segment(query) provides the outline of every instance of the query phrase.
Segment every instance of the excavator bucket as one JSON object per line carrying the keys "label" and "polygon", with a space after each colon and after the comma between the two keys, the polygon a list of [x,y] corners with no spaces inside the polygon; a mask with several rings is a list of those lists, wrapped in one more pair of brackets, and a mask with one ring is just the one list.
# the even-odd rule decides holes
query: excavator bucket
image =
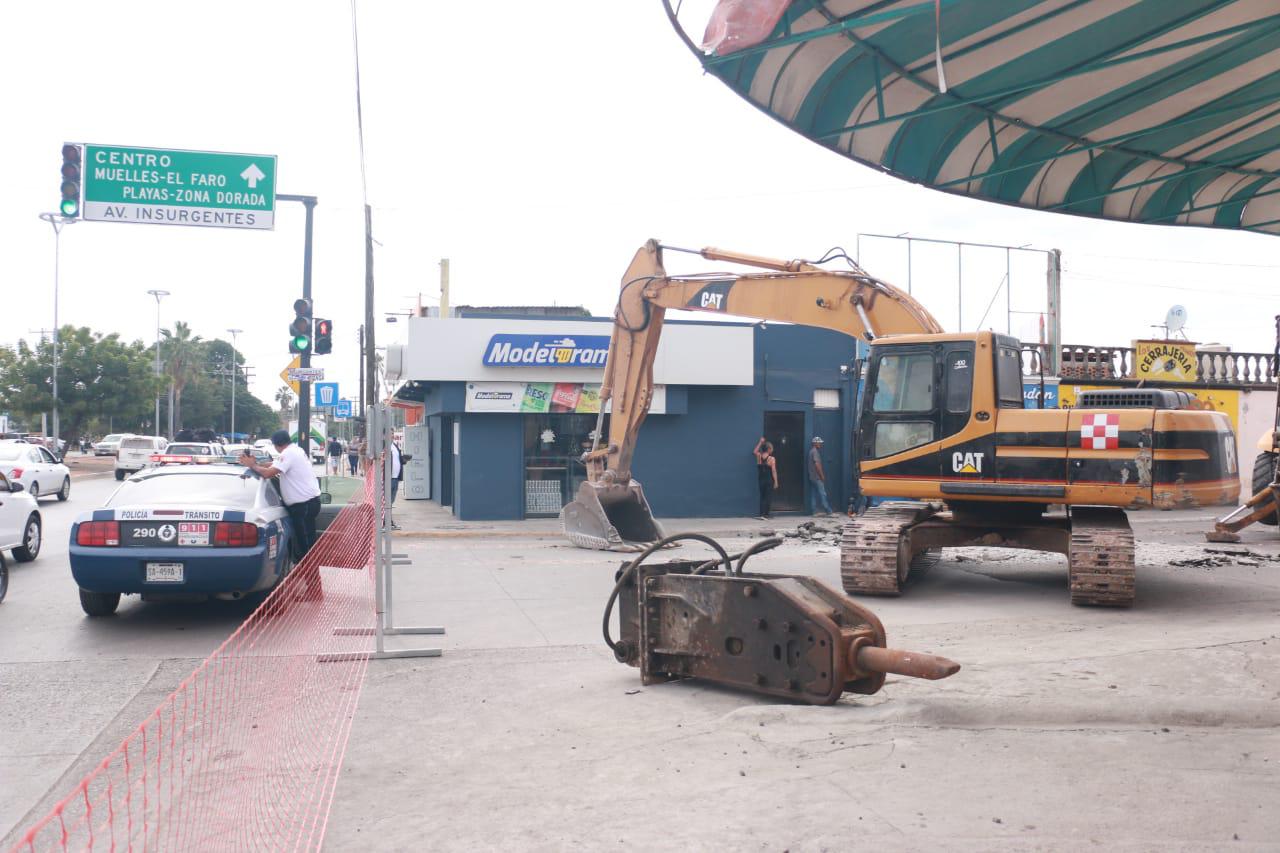
{"label": "excavator bucket", "polygon": [[639,482],[632,480],[627,485],[582,483],[575,499],[563,508],[560,515],[564,535],[574,546],[596,550],[637,550],[664,537],[663,529],[654,518]]}

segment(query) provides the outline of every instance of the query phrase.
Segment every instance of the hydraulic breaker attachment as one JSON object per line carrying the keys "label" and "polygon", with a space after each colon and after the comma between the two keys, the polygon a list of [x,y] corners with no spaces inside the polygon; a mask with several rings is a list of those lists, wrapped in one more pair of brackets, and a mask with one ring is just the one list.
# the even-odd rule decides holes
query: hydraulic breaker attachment
{"label": "hydraulic breaker attachment", "polygon": [[943,657],[886,648],[886,635],[878,617],[828,585],[812,577],[747,573],[731,573],[701,574],[711,563],[684,560],[650,565],[626,565],[620,570],[618,595],[621,637],[613,646],[618,661],[639,667],[645,685],[689,677],[812,704],[833,704],[846,692],[873,694],[881,688],[887,673],[930,679],[946,678],[959,670],[959,665]]}
{"label": "hydraulic breaker attachment", "polygon": [[639,482],[633,479],[625,485],[584,481],[580,486],[576,499],[561,509],[560,518],[564,535],[577,547],[598,550],[637,550],[664,537],[662,528],[654,518]]}

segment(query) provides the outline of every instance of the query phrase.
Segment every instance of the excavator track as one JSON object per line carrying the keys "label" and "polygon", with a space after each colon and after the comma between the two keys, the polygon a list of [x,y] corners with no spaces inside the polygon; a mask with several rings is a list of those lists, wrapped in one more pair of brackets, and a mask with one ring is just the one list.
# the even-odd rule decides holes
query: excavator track
{"label": "excavator track", "polygon": [[1134,603],[1136,571],[1133,533],[1124,511],[1117,508],[1095,507],[1074,507],[1071,512],[1071,528],[1068,563],[1071,602],[1076,605],[1126,607]]}
{"label": "excavator track", "polygon": [[902,532],[932,513],[933,509],[929,504],[918,502],[890,502],[872,508],[847,523],[843,531],[841,543],[841,577],[844,590],[853,595],[899,596],[914,563],[905,552]]}

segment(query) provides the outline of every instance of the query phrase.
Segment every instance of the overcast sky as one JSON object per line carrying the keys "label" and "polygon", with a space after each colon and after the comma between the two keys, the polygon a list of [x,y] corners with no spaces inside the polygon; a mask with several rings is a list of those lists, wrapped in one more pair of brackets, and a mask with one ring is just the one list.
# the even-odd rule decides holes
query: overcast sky
{"label": "overcast sky", "polygon": [[[1175,302],[1187,306],[1190,337],[1252,352],[1272,349],[1280,264],[1274,237],[1208,230],[1107,223],[962,199],[906,184],[841,158],[775,123],[707,75],[674,34],[658,1],[412,3],[363,1],[359,9],[369,199],[373,207],[380,346],[405,327],[382,322],[383,313],[437,302],[440,258],[449,257],[454,304],[583,304],[599,315],[611,311],[620,275],[634,250],[649,236],[682,246],[716,245],[765,255],[812,258],[839,244],[853,254],[859,232],[1062,249],[1064,341],[1118,345],[1149,334]],[[314,281],[316,313],[336,319],[334,355],[315,360],[354,397],[364,280],[363,216],[356,129],[350,4],[343,2],[64,2],[7,4],[0,13],[0,109],[4,117],[0,254],[5,310],[0,311],[0,343],[11,344],[53,324],[53,234],[37,213],[56,208],[62,141],[277,154],[279,192],[318,195]],[[155,304],[145,290],[166,288],[161,324],[182,318],[207,339],[241,327],[240,345],[256,374],[252,390],[269,402],[288,359],[286,327],[301,286],[301,206],[279,202],[274,232],[80,222],[63,234],[60,320],[149,342],[155,338]],[[916,245],[911,264],[913,290],[948,329],[1006,328],[1005,252],[973,249],[963,253],[963,297],[958,296],[956,250]],[[1044,255],[1014,253],[1012,310],[1036,313],[1044,307]],[[863,265],[882,278],[906,285],[906,248],[898,241],[862,238]],[[1035,337],[1035,314],[1012,314],[1014,333]],[[707,265],[680,261],[676,271],[689,272]]]}

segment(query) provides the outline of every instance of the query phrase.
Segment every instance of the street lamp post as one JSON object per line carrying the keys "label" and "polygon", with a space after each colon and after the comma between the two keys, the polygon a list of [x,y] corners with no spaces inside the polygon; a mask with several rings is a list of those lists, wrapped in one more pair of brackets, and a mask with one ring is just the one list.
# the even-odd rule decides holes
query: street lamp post
{"label": "street lamp post", "polygon": [[60,256],[60,233],[62,228],[77,221],[73,219],[67,219],[53,213],[40,213],[39,218],[48,222],[52,226],[55,236],[54,316],[53,344],[52,395],[53,400],[52,425],[55,452],[61,453],[59,412],[58,403],[58,376],[60,335],[59,328],[59,290]]}
{"label": "street lamp post", "polygon": [[[171,294],[168,290],[152,289],[146,292],[155,297],[157,307],[155,363],[155,374],[158,378],[161,374],[160,361],[160,298]],[[160,437],[160,396],[158,388],[155,400],[154,433],[156,437]]]}
{"label": "street lamp post", "polygon": [[231,379],[232,383],[231,396],[231,422],[230,431],[233,444],[236,440],[235,417],[235,407],[237,371],[237,349],[236,342],[238,334],[242,332],[242,329],[227,329],[228,333],[232,335],[232,372]]}

